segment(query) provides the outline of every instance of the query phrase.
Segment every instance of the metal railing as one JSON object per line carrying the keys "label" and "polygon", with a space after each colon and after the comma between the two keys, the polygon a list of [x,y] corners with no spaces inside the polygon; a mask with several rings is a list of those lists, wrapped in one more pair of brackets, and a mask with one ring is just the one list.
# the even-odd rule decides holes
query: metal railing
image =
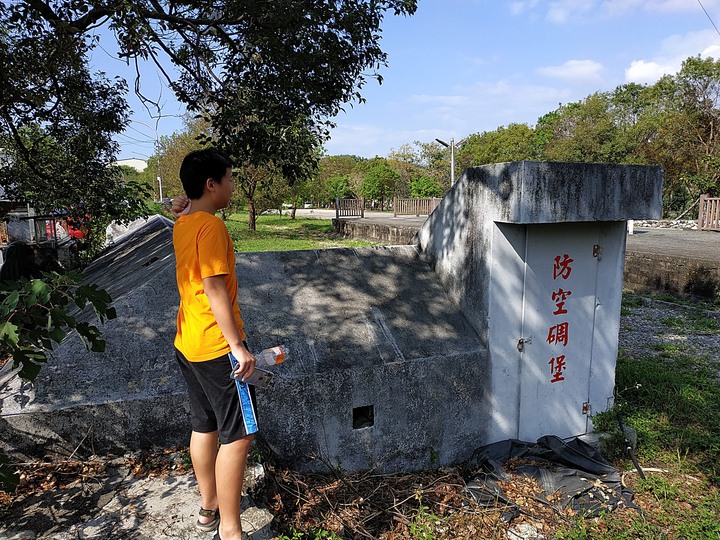
{"label": "metal railing", "polygon": [[720,197],[709,197],[706,195],[701,195],[699,201],[698,230],[709,230],[720,231]]}
{"label": "metal railing", "polygon": [[393,203],[393,212],[394,216],[401,215],[413,215],[417,216],[424,215],[429,215],[439,204],[442,198],[399,198],[395,197]]}

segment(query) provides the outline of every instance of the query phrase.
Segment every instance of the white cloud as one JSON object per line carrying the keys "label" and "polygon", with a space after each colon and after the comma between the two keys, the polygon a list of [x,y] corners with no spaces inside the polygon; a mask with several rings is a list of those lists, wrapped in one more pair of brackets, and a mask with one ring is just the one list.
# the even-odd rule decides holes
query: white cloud
{"label": "white cloud", "polygon": [[597,2],[589,0],[557,0],[550,3],[546,17],[551,22],[557,24],[565,24],[569,19],[584,15],[594,10]]}
{"label": "white cloud", "polygon": [[720,45],[711,45],[702,51],[701,56],[704,58],[711,57],[715,59],[720,59]]}
{"label": "white cloud", "polygon": [[519,15],[534,8],[538,3],[539,0],[527,0],[525,1],[516,1],[510,3],[510,10],[512,15]]}
{"label": "white cloud", "polygon": [[[556,0],[540,4],[537,0],[530,1],[515,1],[509,4],[511,13],[516,16],[525,14],[543,6],[547,6],[546,19],[555,24],[564,24],[598,14],[608,18],[616,18],[639,12],[664,14],[681,13],[697,13],[703,17],[702,7],[697,1],[687,0]],[[702,6],[707,10],[711,17],[720,17],[720,13],[713,13],[720,5],[720,0],[703,0]]]}
{"label": "white cloud", "polygon": [[603,70],[602,64],[591,60],[570,60],[558,66],[550,66],[538,68],[537,73],[544,76],[561,79],[568,81],[587,82],[602,80],[601,74]]}
{"label": "white cloud", "polygon": [[674,35],[667,38],[663,41],[656,55],[646,59],[637,59],[632,61],[629,67],[625,69],[625,82],[634,82],[642,84],[652,84],[665,74],[671,75],[677,73],[680,69],[683,61],[689,57],[699,55],[706,57],[720,58],[720,47],[717,43],[719,39],[714,29],[690,33],[682,35]]}
{"label": "white cloud", "polygon": [[626,82],[633,82],[641,84],[652,84],[661,78],[663,75],[676,73],[679,67],[672,64],[661,64],[657,62],[640,60],[631,61],[630,67],[625,70],[625,78]]}
{"label": "white cloud", "polygon": [[[601,3],[600,9],[605,13],[612,16],[620,16],[637,11],[641,11],[668,14],[666,13],[696,12],[702,15],[702,9],[697,1],[685,0],[606,0]],[[703,5],[705,9],[709,10],[720,5],[719,0],[703,0]]]}

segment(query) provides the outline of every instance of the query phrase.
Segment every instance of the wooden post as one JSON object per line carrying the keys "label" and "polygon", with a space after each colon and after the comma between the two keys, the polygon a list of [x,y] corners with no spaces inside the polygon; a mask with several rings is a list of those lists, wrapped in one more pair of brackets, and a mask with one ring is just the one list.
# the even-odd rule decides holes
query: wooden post
{"label": "wooden post", "polygon": [[699,204],[698,228],[698,230],[703,230],[703,224],[705,215],[705,199],[707,198],[707,194],[700,195]]}

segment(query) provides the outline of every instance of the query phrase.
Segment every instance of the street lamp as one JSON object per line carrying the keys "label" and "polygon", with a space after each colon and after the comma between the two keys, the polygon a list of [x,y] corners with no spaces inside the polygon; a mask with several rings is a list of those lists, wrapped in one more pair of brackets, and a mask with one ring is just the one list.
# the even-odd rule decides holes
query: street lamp
{"label": "street lamp", "polygon": [[455,175],[454,172],[454,150],[455,146],[454,142],[454,138],[451,138],[450,145],[444,141],[440,139],[436,138],[435,140],[442,145],[447,148],[449,147],[451,150],[451,188],[454,184]]}

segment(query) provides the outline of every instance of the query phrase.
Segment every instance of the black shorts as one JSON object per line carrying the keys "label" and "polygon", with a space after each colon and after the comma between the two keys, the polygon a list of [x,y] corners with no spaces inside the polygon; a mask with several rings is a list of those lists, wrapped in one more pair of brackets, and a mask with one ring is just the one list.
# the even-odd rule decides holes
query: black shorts
{"label": "black shorts", "polygon": [[232,364],[228,353],[216,359],[197,362],[189,362],[180,351],[175,349],[176,357],[189,391],[192,430],[201,433],[219,432],[220,444],[227,444],[258,431],[254,387],[241,381],[230,378]]}

